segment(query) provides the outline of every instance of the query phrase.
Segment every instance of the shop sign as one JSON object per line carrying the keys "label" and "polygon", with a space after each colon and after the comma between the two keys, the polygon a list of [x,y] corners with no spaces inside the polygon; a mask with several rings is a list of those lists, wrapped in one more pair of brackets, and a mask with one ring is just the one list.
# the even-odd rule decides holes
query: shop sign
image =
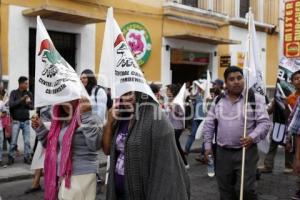
{"label": "shop sign", "polygon": [[171,52],[171,62],[174,64],[185,64],[204,65],[208,65],[209,63],[209,58],[210,54],[209,53],[205,53],[188,51],[177,49],[172,49]]}
{"label": "shop sign", "polygon": [[230,67],[231,63],[231,56],[229,55],[223,55],[225,56],[220,56],[220,67]]}
{"label": "shop sign", "polygon": [[284,29],[284,55],[289,58],[291,58],[300,57],[300,0],[296,0],[292,1],[287,1],[285,4],[285,10]]}
{"label": "shop sign", "polygon": [[136,22],[132,22],[123,26],[121,30],[130,48],[132,53],[136,60],[139,65],[140,66],[141,66],[147,62],[150,56],[152,47],[150,35],[146,28],[141,24]]}

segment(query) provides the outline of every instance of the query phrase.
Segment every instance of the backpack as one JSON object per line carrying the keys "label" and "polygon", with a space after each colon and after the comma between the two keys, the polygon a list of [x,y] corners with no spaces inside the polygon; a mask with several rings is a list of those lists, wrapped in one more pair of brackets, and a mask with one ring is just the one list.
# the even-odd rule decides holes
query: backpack
{"label": "backpack", "polygon": [[97,85],[95,89],[94,96],[96,104],[97,102],[97,95],[98,91],[100,88],[104,90],[107,96],[107,103],[106,106],[108,111],[112,106],[113,101],[112,100],[111,96],[107,91],[107,89],[99,85]]}

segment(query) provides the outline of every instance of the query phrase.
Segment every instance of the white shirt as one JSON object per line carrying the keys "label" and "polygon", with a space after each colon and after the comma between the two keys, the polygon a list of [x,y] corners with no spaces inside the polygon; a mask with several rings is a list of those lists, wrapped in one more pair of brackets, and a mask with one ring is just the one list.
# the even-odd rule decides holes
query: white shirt
{"label": "white shirt", "polygon": [[[95,99],[95,94],[96,86],[92,89],[91,94],[91,96],[92,112],[96,114],[100,117],[102,124],[104,123],[106,115],[107,105],[107,95],[104,89],[103,88],[99,88],[96,95],[96,97]],[[97,103],[96,101],[97,98]]]}

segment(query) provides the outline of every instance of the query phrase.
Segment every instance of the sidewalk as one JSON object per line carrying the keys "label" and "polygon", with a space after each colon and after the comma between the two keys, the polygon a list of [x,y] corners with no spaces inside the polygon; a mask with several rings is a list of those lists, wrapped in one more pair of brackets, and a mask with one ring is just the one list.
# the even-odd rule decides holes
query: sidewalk
{"label": "sidewalk", "polygon": [[[18,180],[27,179],[34,176],[34,171],[30,170],[30,165],[24,163],[23,161],[23,157],[22,153],[24,149],[24,145],[22,132],[20,131],[18,139],[18,148],[21,153],[21,155],[16,157],[15,159],[15,163],[13,165],[5,167],[4,169],[1,165],[0,168],[0,183]],[[33,148],[35,140],[36,135],[34,130],[30,127],[30,139],[31,149]],[[100,167],[106,166],[106,157],[103,152],[102,150],[100,154]],[[7,164],[8,152],[4,150],[3,157],[3,164]]]}
{"label": "sidewalk", "polygon": [[[16,163],[11,166],[6,166],[5,168],[2,166],[0,166],[0,183],[5,182],[13,181],[18,180],[30,178],[33,174],[34,172],[30,170],[30,165],[23,163],[23,155],[21,155],[16,157],[15,162]],[[3,158],[4,158],[2,163],[6,165],[7,161],[7,153],[4,153]]]}

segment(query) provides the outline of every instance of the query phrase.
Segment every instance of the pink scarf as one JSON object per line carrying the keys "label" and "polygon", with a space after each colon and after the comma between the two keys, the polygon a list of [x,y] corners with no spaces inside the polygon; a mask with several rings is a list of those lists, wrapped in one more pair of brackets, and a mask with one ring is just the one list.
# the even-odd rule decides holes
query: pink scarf
{"label": "pink scarf", "polygon": [[[53,109],[53,114],[54,118],[53,118],[47,140],[47,145],[45,157],[44,167],[45,175],[44,179],[45,185],[45,193],[44,200],[57,200],[58,196],[58,188],[57,165],[57,148],[59,137],[61,130],[61,121],[57,120],[58,116],[60,116],[60,106],[56,105]],[[75,112],[73,115],[70,123],[63,138],[61,150],[60,172],[59,176],[65,179],[65,187],[69,189],[71,185],[72,165],[72,153],[71,149],[73,136],[75,131],[78,127],[78,122],[80,111],[78,104],[75,107]]]}

